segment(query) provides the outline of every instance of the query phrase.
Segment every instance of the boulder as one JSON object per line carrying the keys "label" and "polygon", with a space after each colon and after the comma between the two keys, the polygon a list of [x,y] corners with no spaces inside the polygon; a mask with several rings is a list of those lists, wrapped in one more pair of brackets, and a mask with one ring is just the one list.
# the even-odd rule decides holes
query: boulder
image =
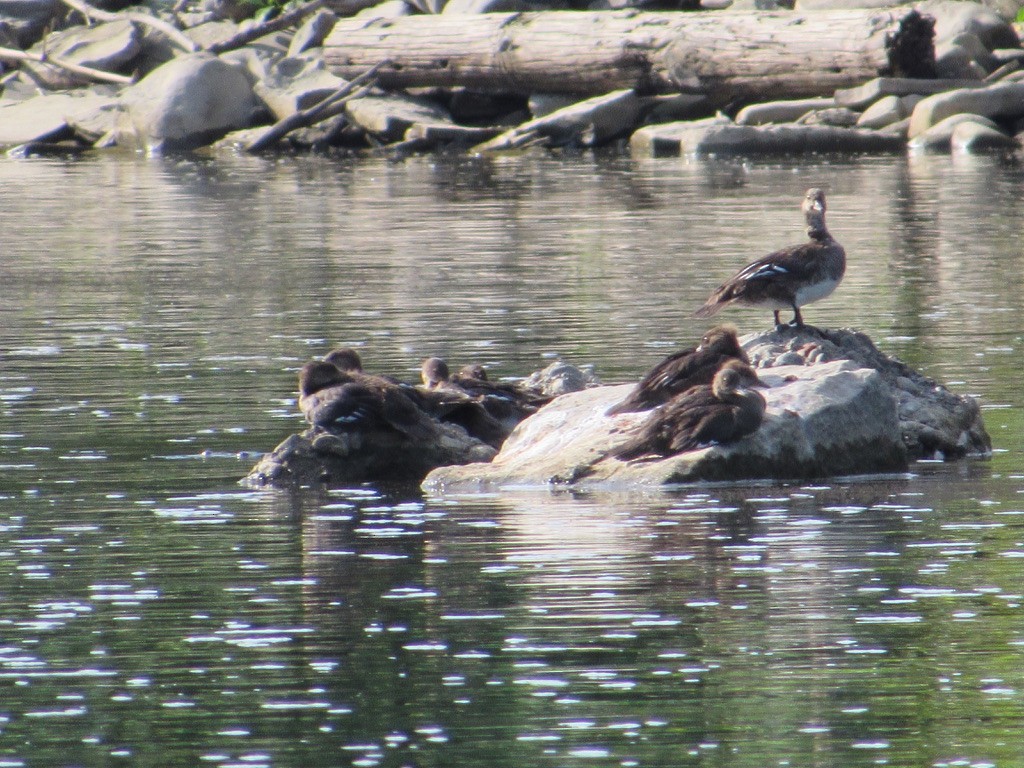
{"label": "boulder", "polygon": [[43,95],[15,103],[0,105],[0,146],[9,147],[41,141],[55,141],[64,138],[71,138],[74,134],[72,126],[80,123],[91,124],[95,119],[110,125],[110,118],[103,115],[110,115],[118,103],[118,97],[104,93],[104,88],[95,91],[69,92]]}
{"label": "boulder", "polygon": [[241,482],[251,486],[295,487],[321,484],[334,485],[372,481],[417,482],[435,467],[489,461],[496,453],[494,448],[470,437],[459,427],[437,423],[435,436],[430,440],[416,442],[394,433],[379,432],[368,435],[360,433],[335,434],[317,427],[290,436],[262,458]]}
{"label": "boulder", "polygon": [[847,128],[856,126],[859,118],[859,113],[844,107],[830,107],[810,111],[801,116],[795,122],[800,125],[812,125],[842,127]]}
{"label": "boulder", "polygon": [[935,41],[939,43],[953,38],[962,33],[974,34],[989,51],[996,48],[1019,48],[1020,41],[1012,26],[997,13],[976,2],[965,2],[961,0],[926,0],[916,6],[918,11],[935,19]]}
{"label": "boulder", "polygon": [[522,124],[474,148],[479,152],[513,149],[539,141],[557,145],[577,144],[590,147],[599,145],[617,137],[630,134],[638,123],[644,108],[644,101],[630,88],[578,102]]}
{"label": "boulder", "polygon": [[319,56],[298,55],[286,57],[278,61],[268,72],[265,78],[255,84],[253,91],[264,102],[278,120],[315,105],[344,85],[345,81],[329,72]]}
{"label": "boulder", "polygon": [[738,112],[734,121],[738,125],[761,125],[773,123],[791,123],[811,111],[830,108],[836,106],[834,98],[816,98],[814,99],[785,100],[748,105]]}
{"label": "boulder", "polygon": [[722,117],[689,122],[648,126],[635,131],[629,144],[635,155],[749,155],[848,152],[891,152],[903,150],[904,143],[900,136],[868,130],[821,125],[782,124],[759,126],[739,126]]}
{"label": "boulder", "polygon": [[834,98],[836,105],[856,110],[864,109],[884,96],[930,95],[962,88],[978,88],[986,86],[984,82],[974,79],[953,81],[949,80],[906,78],[875,78],[860,86],[835,91]]}
{"label": "boulder", "polygon": [[901,97],[893,95],[883,97],[865,109],[858,119],[857,126],[862,128],[875,129],[883,128],[906,118],[910,115],[915,105],[922,97],[918,95],[910,95]]}
{"label": "boulder", "polygon": [[[140,53],[142,32],[132,21],[121,20],[90,26],[76,26],[48,36],[32,49],[33,53],[41,54],[73,64],[116,73],[130,63]],[[63,69],[36,62],[24,62],[22,67],[31,71],[35,80],[50,89],[63,89],[83,85],[89,79]]]}
{"label": "boulder", "polygon": [[929,96],[921,100],[915,107],[911,116],[910,129],[909,133],[912,138],[917,136],[946,118],[956,114],[968,113],[991,118],[1002,117],[1012,118],[1024,115],[1024,82],[1007,82],[1003,81],[980,88],[968,89],[961,89]]}
{"label": "boulder", "polygon": [[994,130],[998,130],[998,126],[989,119],[973,114],[954,114],[938,123],[915,137],[909,142],[908,148],[916,151],[945,152],[950,150],[953,133],[957,126],[964,123],[973,123]]}
{"label": "boulder", "polygon": [[562,396],[520,424],[491,463],[439,468],[428,475],[423,484],[427,490],[480,490],[507,486],[590,485],[658,486],[697,480],[721,480],[797,478],[903,471],[909,458],[958,457],[972,453],[985,454],[992,449],[975,400],[956,394],[880,352],[864,334],[843,330],[804,329],[784,329],[746,337],[743,344],[768,388],[764,393],[769,407],[759,431],[728,446],[712,446],[662,459],[626,462],[605,455],[648,416],[644,413],[607,416],[605,411],[629,392],[633,385],[602,387]]}
{"label": "boulder", "polygon": [[292,37],[287,52],[287,56],[296,56],[312,48],[320,47],[337,21],[339,17],[330,10],[322,9],[308,16]]}
{"label": "boulder", "polygon": [[0,25],[10,31],[18,47],[27,48],[36,42],[53,23],[67,9],[59,0],[0,0]]}
{"label": "boulder", "polygon": [[429,100],[394,93],[392,94],[366,96],[349,100],[345,106],[346,115],[351,122],[385,144],[403,139],[408,129],[416,124],[453,125],[448,113],[444,108]]}
{"label": "boulder", "polygon": [[997,128],[981,124],[975,121],[965,121],[956,125],[953,129],[950,142],[950,147],[953,152],[974,153],[989,151],[999,151],[1014,150],[1020,147],[1014,139]]}
{"label": "boulder", "polygon": [[158,68],[134,85],[125,90],[121,97],[122,119],[119,124],[119,143],[143,147],[152,153],[192,149],[218,139],[230,131],[248,126],[257,102],[249,81],[240,70],[209,54],[199,53],[177,58]]}

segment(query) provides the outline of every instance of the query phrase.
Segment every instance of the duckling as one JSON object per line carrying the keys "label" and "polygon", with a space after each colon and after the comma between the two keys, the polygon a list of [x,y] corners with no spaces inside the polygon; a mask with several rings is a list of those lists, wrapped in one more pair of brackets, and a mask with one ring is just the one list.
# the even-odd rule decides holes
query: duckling
{"label": "duckling", "polygon": [[756,431],[762,422],[766,406],[765,398],[751,387],[763,386],[753,368],[739,360],[730,360],[716,373],[710,385],[698,385],[653,411],[630,440],[612,450],[608,454],[623,460],[663,457],[714,444],[728,444]]}
{"label": "duckling", "polygon": [[776,327],[781,327],[780,310],[792,309],[795,315],[791,325],[799,328],[804,326],[800,307],[829,296],[840,283],[845,273],[846,257],[844,249],[830,234],[825,223],[826,202],[824,192],[818,188],[811,188],[806,192],[802,205],[809,242],[783,248],[749,264],[712,293],[703,306],[693,314],[697,317],[710,317],[725,306],[733,302],[772,309]]}
{"label": "duckling", "polygon": [[708,330],[697,347],[683,350],[670,355],[652,368],[626,397],[607,411],[607,415],[648,410],[664,403],[694,386],[710,384],[715,374],[724,363],[733,359],[749,364],[749,359],[739,344],[736,327],[729,325],[719,325]]}

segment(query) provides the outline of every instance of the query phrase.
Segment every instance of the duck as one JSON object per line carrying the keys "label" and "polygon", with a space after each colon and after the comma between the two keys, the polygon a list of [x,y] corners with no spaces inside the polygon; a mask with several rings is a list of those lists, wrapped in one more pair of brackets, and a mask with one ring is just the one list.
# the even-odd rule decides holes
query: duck
{"label": "duck", "polygon": [[356,350],[350,347],[340,347],[333,350],[323,357],[323,361],[332,364],[340,370],[359,373],[363,372],[363,366],[361,357]]}
{"label": "duck", "polygon": [[401,387],[381,377],[370,376],[353,371],[344,371],[324,359],[304,364],[298,374],[299,408],[310,425],[334,432],[382,430],[394,432],[412,439],[427,439],[434,435],[430,417]]}
{"label": "duck", "polygon": [[512,428],[491,414],[482,397],[473,395],[453,381],[447,362],[438,357],[430,357],[423,360],[421,367],[422,386],[418,390],[427,410],[438,420],[459,426],[471,436],[495,448],[500,448],[510,433]]}
{"label": "duck", "polygon": [[710,385],[698,385],[654,410],[640,426],[637,432],[626,442],[610,451],[609,455],[625,461],[650,459],[669,456],[707,446],[729,444],[756,431],[761,426],[767,402],[754,388],[764,386],[754,369],[742,361],[734,359],[726,362],[715,374]]}
{"label": "duck", "polygon": [[735,303],[768,308],[773,311],[776,328],[781,329],[780,311],[791,308],[795,316],[789,325],[798,328],[805,327],[800,307],[829,296],[841,282],[846,269],[846,254],[843,248],[828,231],[825,220],[826,207],[825,192],[819,188],[810,188],[805,194],[802,205],[809,241],[778,250],[749,264],[716,289],[694,315],[701,318],[710,317],[729,304]]}
{"label": "duck", "polygon": [[713,327],[706,332],[697,346],[679,351],[668,356],[648,371],[633,390],[621,401],[607,410],[607,416],[653,409],[694,386],[710,384],[715,374],[724,363],[735,359],[749,365],[749,359],[739,343],[735,326],[723,324]]}

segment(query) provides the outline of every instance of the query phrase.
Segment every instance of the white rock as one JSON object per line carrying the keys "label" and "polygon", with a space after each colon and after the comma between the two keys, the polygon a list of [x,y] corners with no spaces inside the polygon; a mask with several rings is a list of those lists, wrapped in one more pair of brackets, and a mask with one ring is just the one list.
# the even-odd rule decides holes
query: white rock
{"label": "white rock", "polygon": [[911,116],[909,135],[914,138],[946,118],[961,113],[968,113],[991,118],[996,117],[1018,117],[1024,115],[1024,82],[1001,82],[986,87],[973,89],[961,89],[925,97],[915,107]]}

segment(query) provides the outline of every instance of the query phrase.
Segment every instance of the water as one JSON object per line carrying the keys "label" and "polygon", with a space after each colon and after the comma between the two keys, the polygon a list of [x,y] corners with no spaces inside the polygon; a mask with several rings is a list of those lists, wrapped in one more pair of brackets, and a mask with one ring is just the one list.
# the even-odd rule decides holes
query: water
{"label": "water", "polygon": [[[328,161],[323,159],[155,161],[121,157],[0,162],[5,237],[0,272],[0,766],[867,766],[1024,765],[1024,595],[1019,574],[1024,550],[1024,282],[1022,168],[999,158],[928,157],[743,163],[529,155],[495,160]],[[812,184],[829,191],[831,228],[851,255],[847,279],[834,297],[805,310],[809,323],[863,328],[886,350],[980,400],[996,451],[990,461],[915,465],[906,476],[809,483],[701,486],[671,492],[606,495],[529,493],[433,498],[399,486],[258,493],[236,485],[258,455],[301,426],[293,401],[296,368],[336,344],[358,344],[370,369],[411,378],[425,355],[486,363],[494,376],[522,376],[557,357],[594,366],[608,382],[626,381],[703,330],[689,315],[719,281],[752,257],[800,238],[799,199]],[[737,308],[726,317],[746,331],[767,327],[767,313]]]}

